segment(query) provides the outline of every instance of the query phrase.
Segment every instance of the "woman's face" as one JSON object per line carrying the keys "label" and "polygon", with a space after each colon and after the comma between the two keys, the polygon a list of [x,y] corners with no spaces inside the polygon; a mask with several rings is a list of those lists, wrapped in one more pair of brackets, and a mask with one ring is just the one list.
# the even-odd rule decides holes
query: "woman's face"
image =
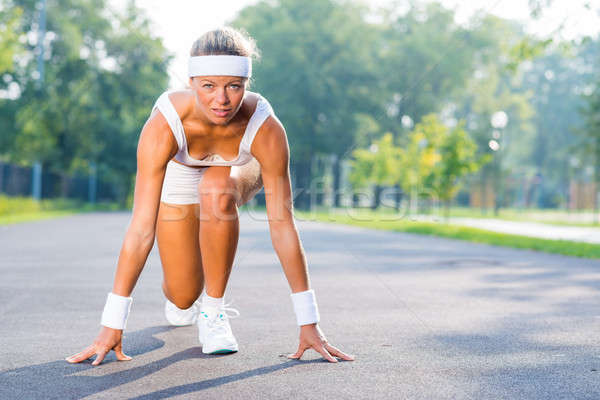
{"label": "woman's face", "polygon": [[196,97],[196,110],[209,122],[218,125],[226,125],[236,114],[241,106],[245,91],[247,78],[243,77],[223,76],[197,76],[190,79],[190,85]]}

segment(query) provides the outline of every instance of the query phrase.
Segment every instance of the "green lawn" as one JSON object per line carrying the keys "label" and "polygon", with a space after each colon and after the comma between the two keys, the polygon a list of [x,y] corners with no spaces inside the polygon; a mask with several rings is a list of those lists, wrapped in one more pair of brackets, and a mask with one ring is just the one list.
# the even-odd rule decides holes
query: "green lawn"
{"label": "green lawn", "polygon": [[[566,226],[596,227],[599,226],[599,215],[594,214],[593,210],[579,210],[571,211],[559,209],[520,209],[510,208],[500,209],[499,214],[496,216],[493,209],[489,209],[484,212],[479,208],[467,207],[451,207],[449,211],[449,217],[464,218],[479,218],[498,219],[512,221],[532,222]],[[419,210],[420,215],[441,219],[445,219],[445,209],[439,207],[435,207],[427,210]],[[382,207],[377,210],[378,214],[387,215],[398,215],[398,211],[391,207]],[[329,209],[324,207],[320,207],[316,209],[327,213]],[[339,209],[332,212],[344,212],[344,209]],[[402,210],[399,212],[406,212],[406,210]]]}
{"label": "green lawn", "polygon": [[339,212],[304,212],[296,210],[295,214],[298,220],[314,220],[324,222],[331,222],[376,229],[438,236],[508,247],[534,250],[571,256],[590,258],[600,258],[600,245],[562,240],[541,239],[524,236],[500,233],[474,228],[448,224],[441,222],[432,222],[412,221],[407,218],[399,218],[387,213],[380,213],[367,210]]}
{"label": "green lawn", "polygon": [[[376,229],[438,236],[494,245],[534,250],[571,256],[590,258],[600,258],[600,245],[562,240],[553,240],[533,238],[524,236],[500,233],[439,222],[412,221],[408,218],[400,218],[397,214],[386,211],[340,209],[340,210],[309,212],[295,210],[296,218],[300,220],[311,220],[344,224]],[[122,209],[117,203],[108,203],[93,205],[72,200],[60,199],[37,202],[30,198],[9,197],[0,195],[0,225],[65,216],[81,212],[105,210],[118,210]],[[265,211],[264,208],[251,207],[245,206],[241,210]]]}
{"label": "green lawn", "polygon": [[46,219],[64,216],[82,212],[119,210],[122,209],[117,203],[106,203],[92,204],[70,199],[45,199],[38,202],[30,197],[11,197],[0,195],[0,225],[4,225],[22,222]]}

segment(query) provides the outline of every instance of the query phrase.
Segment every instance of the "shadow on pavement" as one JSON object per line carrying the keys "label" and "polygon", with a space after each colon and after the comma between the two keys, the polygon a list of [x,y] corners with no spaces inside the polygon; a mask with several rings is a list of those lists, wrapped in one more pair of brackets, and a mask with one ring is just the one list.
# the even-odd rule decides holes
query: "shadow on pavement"
{"label": "shadow on pavement", "polygon": [[[0,399],[79,399],[117,387],[141,379],[181,360],[200,358],[228,357],[228,355],[204,355],[199,347],[193,347],[141,366],[116,371],[100,376],[88,376],[79,374],[96,368],[91,365],[91,359],[78,364],[70,364],[63,360],[28,366],[6,371],[0,373]],[[300,364],[324,361],[319,359],[308,361],[291,360],[283,363],[221,377],[161,390],[134,398],[138,399],[157,398],[164,398],[179,394],[191,393],[227,383],[273,372]],[[153,336],[176,328],[171,326],[159,326],[145,329],[127,334],[127,339],[132,350],[127,353],[134,356],[151,352],[164,346],[164,341]],[[112,352],[102,364],[122,363],[127,368],[128,362],[118,362]]]}
{"label": "shadow on pavement", "polygon": [[[133,381],[157,371],[174,362],[184,359],[198,357],[202,354],[200,348],[192,348],[146,365],[101,376],[80,376],[79,373],[87,371],[93,368],[91,359],[78,364],[70,364],[64,360],[60,360],[6,371],[0,373],[0,398],[35,399],[39,398],[50,399],[78,399]],[[153,336],[175,328],[170,326],[157,326],[126,334],[133,350],[128,354],[139,355],[164,347],[164,341],[158,339]],[[117,362],[113,352],[107,356],[108,363]]]}
{"label": "shadow on pavement", "polygon": [[262,367],[247,371],[217,378],[209,379],[202,381],[173,387],[157,391],[136,397],[132,397],[131,400],[161,399],[183,394],[189,394],[236,381],[270,373],[295,366],[307,363],[319,363],[328,362],[321,359],[314,359],[316,360],[305,361],[291,360],[278,364]]}

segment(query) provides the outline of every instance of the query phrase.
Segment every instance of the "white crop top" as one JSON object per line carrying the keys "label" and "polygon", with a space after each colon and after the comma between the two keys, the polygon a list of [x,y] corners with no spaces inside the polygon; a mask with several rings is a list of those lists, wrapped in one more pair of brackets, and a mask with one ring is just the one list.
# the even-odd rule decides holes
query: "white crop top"
{"label": "white crop top", "polygon": [[261,95],[256,93],[259,97],[255,110],[247,124],[246,128],[239,146],[239,150],[237,158],[230,160],[226,160],[217,154],[213,154],[206,157],[201,160],[194,159],[189,155],[187,142],[182,123],[176,110],[169,98],[169,91],[162,94],[157,100],[153,107],[159,109],[167,121],[176,140],[178,145],[178,151],[174,158],[181,163],[190,166],[236,166],[243,165],[251,161],[253,157],[250,150],[251,145],[258,130],[269,115],[274,115],[273,109],[267,100]]}

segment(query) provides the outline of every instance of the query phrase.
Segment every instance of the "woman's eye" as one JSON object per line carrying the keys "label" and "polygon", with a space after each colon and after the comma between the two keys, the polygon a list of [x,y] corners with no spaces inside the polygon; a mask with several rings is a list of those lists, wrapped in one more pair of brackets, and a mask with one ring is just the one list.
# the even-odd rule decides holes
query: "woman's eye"
{"label": "woman's eye", "polygon": [[235,89],[238,89],[242,86],[237,84],[234,84],[230,85],[230,86]]}
{"label": "woman's eye", "polygon": [[204,84],[203,87],[207,88],[211,88],[214,86],[210,84]]}

